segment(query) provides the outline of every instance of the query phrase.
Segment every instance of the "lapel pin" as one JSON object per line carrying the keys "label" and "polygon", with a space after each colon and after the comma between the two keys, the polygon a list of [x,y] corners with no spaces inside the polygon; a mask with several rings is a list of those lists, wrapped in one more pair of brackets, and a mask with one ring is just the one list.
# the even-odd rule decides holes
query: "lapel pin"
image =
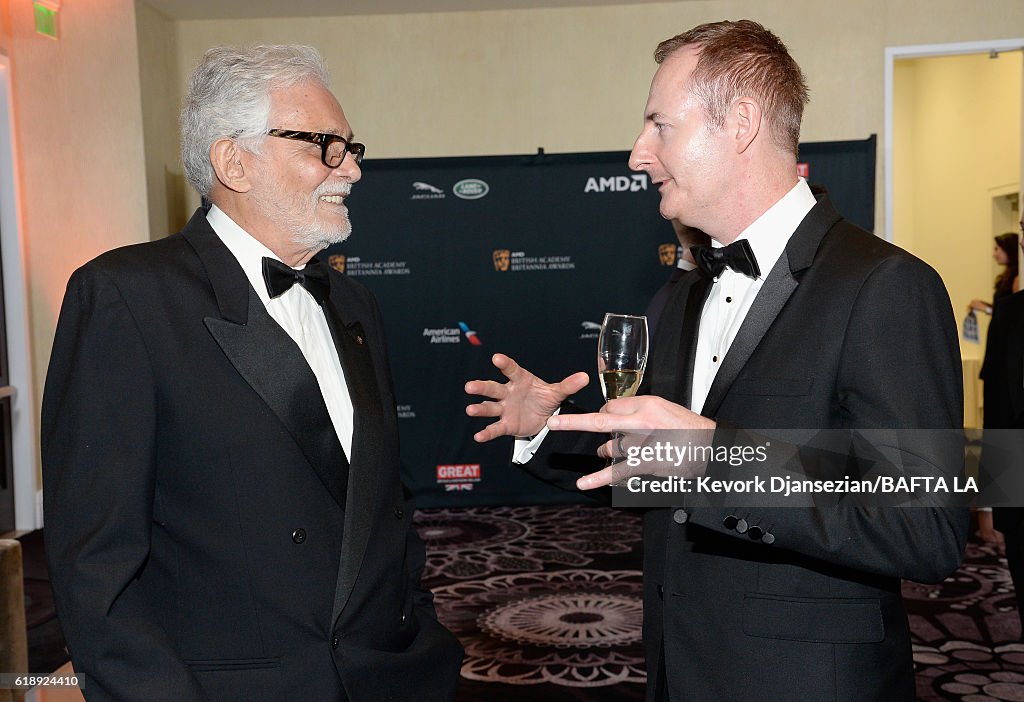
{"label": "lapel pin", "polygon": [[356,335],[355,338],[356,342],[360,345],[364,343],[363,337],[360,335]]}

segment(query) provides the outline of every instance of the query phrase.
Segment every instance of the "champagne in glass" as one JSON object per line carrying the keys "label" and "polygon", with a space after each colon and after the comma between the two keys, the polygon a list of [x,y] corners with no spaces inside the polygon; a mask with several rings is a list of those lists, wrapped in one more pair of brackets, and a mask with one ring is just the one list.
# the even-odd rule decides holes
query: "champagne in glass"
{"label": "champagne in glass", "polygon": [[606,370],[601,372],[601,386],[606,400],[634,396],[642,378],[642,371],[630,370]]}
{"label": "champagne in glass", "polygon": [[[606,400],[635,396],[641,381],[647,360],[648,348],[647,317],[607,313],[603,321],[598,343],[598,370],[603,393]],[[616,432],[612,434],[612,439],[622,439],[622,434]],[[622,481],[614,481],[609,485],[616,486],[621,485]],[[606,465],[611,466],[615,463],[615,459],[609,459]]]}
{"label": "champagne in glass", "polygon": [[641,382],[647,359],[648,343],[647,321],[645,316],[624,315],[608,313],[604,317],[598,343],[598,369],[603,393],[606,400],[634,396]]}

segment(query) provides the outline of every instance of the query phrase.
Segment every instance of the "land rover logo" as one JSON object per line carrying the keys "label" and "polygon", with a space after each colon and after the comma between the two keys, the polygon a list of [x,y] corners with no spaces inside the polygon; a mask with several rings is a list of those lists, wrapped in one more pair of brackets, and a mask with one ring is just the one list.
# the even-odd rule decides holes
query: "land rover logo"
{"label": "land rover logo", "polygon": [[472,200],[481,198],[487,195],[489,191],[489,187],[487,183],[481,180],[472,178],[462,180],[458,182],[453,186],[452,191],[459,198]]}

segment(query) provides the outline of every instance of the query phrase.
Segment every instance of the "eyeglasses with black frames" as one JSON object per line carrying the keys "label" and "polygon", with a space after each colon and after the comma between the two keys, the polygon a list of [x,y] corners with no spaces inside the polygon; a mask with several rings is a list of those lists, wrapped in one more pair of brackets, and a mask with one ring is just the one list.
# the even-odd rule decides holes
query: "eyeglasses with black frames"
{"label": "eyeglasses with black frames", "polygon": [[322,162],[331,169],[339,167],[347,154],[351,153],[357,165],[361,164],[365,151],[365,145],[357,142],[351,142],[339,135],[313,132],[279,129],[271,129],[266,134],[270,136],[312,143],[320,146],[322,153]]}

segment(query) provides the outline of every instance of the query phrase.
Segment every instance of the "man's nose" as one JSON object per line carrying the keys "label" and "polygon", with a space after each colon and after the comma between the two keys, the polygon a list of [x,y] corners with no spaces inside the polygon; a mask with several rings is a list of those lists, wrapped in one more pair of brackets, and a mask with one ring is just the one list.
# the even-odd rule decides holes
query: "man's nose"
{"label": "man's nose", "polygon": [[628,166],[631,170],[640,171],[646,171],[651,162],[652,157],[646,143],[645,135],[642,132],[637,138],[632,148],[628,162]]}
{"label": "man's nose", "polygon": [[349,183],[353,183],[358,182],[361,178],[361,168],[352,154],[347,153],[342,162],[335,170],[335,175],[344,179]]}

